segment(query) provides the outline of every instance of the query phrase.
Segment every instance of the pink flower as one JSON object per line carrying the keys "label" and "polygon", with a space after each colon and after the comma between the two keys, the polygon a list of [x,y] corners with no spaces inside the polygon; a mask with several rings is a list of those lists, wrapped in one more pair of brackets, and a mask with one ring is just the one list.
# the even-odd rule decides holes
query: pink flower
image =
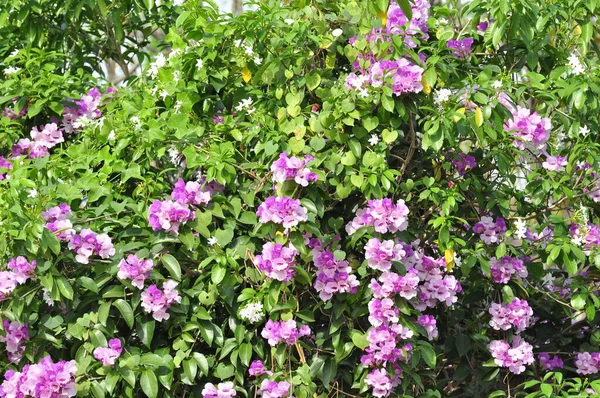
{"label": "pink flower", "polygon": [[348,261],[344,260],[336,260],[333,253],[328,250],[320,250],[320,241],[317,246],[312,251],[313,260],[316,268],[316,279],[313,285],[315,289],[319,294],[321,300],[326,301],[330,300],[335,293],[346,293],[355,294],[359,285],[360,284],[355,275],[352,275],[352,269],[349,265]]}
{"label": "pink flower", "polygon": [[84,229],[78,234],[73,236],[69,242],[68,248],[76,252],[75,260],[82,264],[89,264],[89,258],[93,255],[97,255],[104,259],[111,257],[115,254],[115,249],[110,238],[107,234],[100,234],[96,235],[91,229]]}
{"label": "pink flower", "polygon": [[438,330],[436,324],[436,319],[431,315],[422,315],[417,319],[417,323],[420,325],[424,327],[428,335],[428,340],[432,340],[436,338],[438,335]]}
{"label": "pink flower", "polygon": [[505,130],[515,137],[513,144],[516,148],[523,150],[527,147],[533,150],[540,151],[546,147],[546,143],[550,136],[551,126],[551,122],[549,118],[541,118],[537,112],[530,113],[531,111],[518,105],[513,112],[513,118],[506,121],[504,125]]}
{"label": "pink flower", "polygon": [[18,256],[17,258],[13,258],[9,260],[7,268],[14,272],[14,277],[18,284],[23,284],[29,279],[35,276],[34,272],[36,268],[36,262],[37,261],[33,260],[29,263],[26,258],[22,256]]}
{"label": "pink flower", "polygon": [[166,320],[170,318],[170,316],[167,312],[168,308],[172,306],[175,303],[181,303],[181,297],[175,288],[177,287],[178,283],[172,280],[169,280],[163,283],[163,288],[162,292],[156,285],[149,286],[141,295],[141,303],[142,307],[146,313],[152,313],[153,318],[158,321]]}
{"label": "pink flower", "polygon": [[493,316],[489,323],[492,328],[496,330],[507,330],[514,326],[518,334],[530,325],[533,314],[533,310],[528,304],[526,300],[522,300],[515,298],[511,303],[505,306],[497,303],[492,303],[489,309],[489,313]]}
{"label": "pink flower", "polygon": [[598,352],[591,353],[587,352],[576,353],[575,365],[577,366],[576,372],[582,375],[586,375],[598,373],[600,370],[600,353]]}
{"label": "pink flower", "polygon": [[553,171],[564,171],[568,163],[566,157],[557,156],[553,156],[547,155],[546,161],[543,162],[542,165],[546,170]]}
{"label": "pink flower", "polygon": [[366,376],[365,383],[371,387],[373,391],[373,396],[378,397],[386,397],[390,395],[393,389],[391,381],[385,369],[374,369]]}
{"label": "pink flower", "polygon": [[266,370],[264,365],[262,361],[260,360],[254,360],[251,364],[248,371],[249,375],[254,376],[258,376],[264,374],[272,375],[272,372]]}
{"label": "pink flower", "polygon": [[268,320],[266,325],[261,333],[262,337],[268,340],[269,345],[274,346],[281,342],[285,342],[288,345],[294,345],[300,337],[306,336],[310,335],[311,332],[309,327],[304,325],[298,328],[295,320],[291,320],[285,321],[275,322],[271,320]]}
{"label": "pink flower", "polygon": [[195,218],[195,214],[190,210],[188,206],[175,201],[169,200],[162,200],[164,201],[155,200],[149,208],[148,212],[150,225],[154,231],[164,230],[166,232],[174,235],[178,235],[179,227],[186,222]]}
{"label": "pink flower", "polygon": [[223,383],[219,383],[217,387],[214,384],[210,383],[205,384],[204,389],[203,387],[202,394],[203,398],[230,398],[236,396],[237,392],[234,388],[233,382],[225,382]]}
{"label": "pink flower", "polygon": [[314,159],[310,156],[305,156],[303,160],[294,156],[288,158],[287,151],[280,154],[279,159],[272,164],[271,169],[273,173],[273,181],[275,182],[282,183],[288,180],[293,180],[298,184],[305,187],[308,186],[309,182],[313,182],[317,180],[317,175],[305,167],[307,163]]}
{"label": "pink flower", "polygon": [[396,243],[392,240],[386,240],[382,242],[376,238],[371,238],[365,247],[365,258],[367,259],[367,263],[371,268],[382,271],[389,271],[393,261],[400,261],[406,254],[402,245]]}
{"label": "pink flower", "polygon": [[286,397],[293,398],[290,395],[291,384],[287,381],[277,382],[266,379],[262,381],[258,394],[264,398],[282,398]]}
{"label": "pink flower", "polygon": [[259,222],[262,223],[273,222],[277,224],[281,224],[287,230],[298,225],[301,222],[308,221],[307,210],[300,204],[302,203],[298,200],[283,196],[271,196],[264,201],[259,207],[256,213],[259,218]]}
{"label": "pink flower", "polygon": [[398,200],[395,205],[390,198],[383,199],[374,199],[369,201],[366,208],[359,209],[356,213],[355,217],[351,222],[346,225],[346,232],[350,235],[356,232],[359,228],[369,226],[374,227],[375,231],[381,233],[404,231],[408,226],[408,218],[409,210],[406,206],[404,200]]}
{"label": "pink flower", "polygon": [[122,352],[122,348],[120,339],[115,338],[108,341],[109,347],[107,348],[103,347],[99,347],[95,348],[93,354],[96,359],[102,362],[103,366],[111,366],[115,364],[116,359],[118,359]]}
{"label": "pink flower", "polygon": [[119,270],[117,276],[121,279],[131,279],[131,284],[139,289],[144,289],[144,282],[147,277],[149,277],[150,273],[154,266],[154,263],[149,259],[140,259],[135,255],[128,255],[126,259],[121,260],[119,264]]}
{"label": "pink flower", "polygon": [[504,256],[499,260],[493,257],[490,261],[491,269],[490,267],[490,272],[492,279],[495,283],[506,284],[514,274],[518,278],[526,278],[528,274],[527,270],[522,261],[519,259],[508,256]]}
{"label": "pink flower", "polygon": [[25,348],[25,344],[29,339],[28,324],[21,324],[15,321],[11,323],[8,319],[3,319],[3,324],[5,335],[0,337],[0,342],[6,343],[6,349],[8,353],[9,360],[14,363],[18,363],[22,358]]}
{"label": "pink flower", "polygon": [[505,341],[501,340],[494,340],[489,343],[489,348],[496,364],[501,367],[507,367],[513,374],[519,374],[525,371],[525,366],[534,363],[533,347],[519,336],[515,336],[513,339],[512,345]]}
{"label": "pink flower", "polygon": [[18,284],[16,275],[14,272],[6,271],[0,271],[0,301],[6,300],[9,295],[15,290]]}
{"label": "pink flower", "polygon": [[182,205],[207,205],[210,201],[212,196],[212,192],[207,186],[195,181],[190,181],[186,183],[183,179],[179,179],[176,183],[174,189],[171,194],[172,199]]}
{"label": "pink flower", "polygon": [[296,265],[295,257],[298,253],[296,249],[290,244],[286,247],[280,244],[270,242],[263,245],[263,252],[255,257],[254,262],[262,272],[264,272],[267,278],[274,279],[281,281],[288,281],[292,279],[295,273],[295,271],[291,268]]}

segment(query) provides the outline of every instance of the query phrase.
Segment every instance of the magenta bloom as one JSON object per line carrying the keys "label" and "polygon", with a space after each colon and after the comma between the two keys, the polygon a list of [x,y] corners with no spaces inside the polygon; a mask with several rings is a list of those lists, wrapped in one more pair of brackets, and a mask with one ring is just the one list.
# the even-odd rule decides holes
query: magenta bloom
{"label": "magenta bloom", "polygon": [[375,326],[379,326],[383,324],[396,323],[399,321],[398,314],[399,316],[399,310],[393,300],[389,298],[385,298],[383,299],[373,299],[369,302],[368,306],[369,312],[369,321],[371,325]]}
{"label": "magenta bloom", "polygon": [[144,282],[147,277],[149,277],[150,273],[154,266],[153,260],[147,259],[140,259],[135,255],[128,255],[126,259],[121,260],[119,264],[119,270],[117,276],[121,279],[131,279],[131,284],[139,289],[144,289]]}
{"label": "magenta bloom", "polygon": [[59,241],[69,241],[75,234],[72,223],[68,219],[72,214],[71,208],[67,204],[63,203],[59,205],[48,209],[40,214],[46,222],[45,227],[54,233],[55,233]]}
{"label": "magenta bloom", "polygon": [[532,112],[528,109],[518,106],[513,113],[513,118],[506,121],[504,125],[505,130],[515,137],[513,144],[516,148],[523,150],[527,147],[533,150],[542,150],[546,147],[546,143],[550,136],[551,126],[551,122],[549,118],[543,118],[536,112]]}
{"label": "magenta bloom", "polygon": [[346,225],[346,231],[350,236],[357,231],[360,227],[370,226],[374,227],[375,231],[381,233],[404,231],[408,226],[408,218],[409,210],[403,200],[398,200],[395,205],[390,198],[378,199],[369,200],[366,208],[363,208],[356,211],[356,216],[351,222]]}
{"label": "magenta bloom", "polygon": [[9,260],[7,268],[14,272],[14,277],[18,284],[22,284],[26,282],[30,278],[34,277],[34,272],[36,268],[36,262],[37,261],[33,260],[29,263],[26,258],[22,256],[18,256],[17,258],[13,258]]}
{"label": "magenta bloom", "polygon": [[398,294],[399,296],[409,300],[417,296],[417,289],[420,280],[416,269],[410,269],[404,276],[391,272],[385,272],[379,277],[379,281],[372,279],[369,286],[373,293],[375,298],[383,298]]}
{"label": "magenta bloom", "polygon": [[406,339],[411,338],[413,334],[412,330],[399,324],[392,324],[388,325],[382,324],[382,325],[370,328],[367,334],[367,340],[369,344],[365,351],[368,353],[361,357],[361,363],[366,366],[373,367],[381,366],[387,363],[394,363],[407,360],[410,349],[406,346],[399,346],[400,341]]}
{"label": "magenta bloom", "polygon": [[298,253],[296,249],[290,245],[286,247],[280,244],[270,242],[263,245],[263,252],[255,257],[254,262],[262,272],[264,272],[267,278],[274,279],[281,281],[288,281],[292,279],[295,273],[295,271],[291,268],[296,265],[295,257]]}
{"label": "magenta bloom", "polygon": [[16,288],[18,286],[17,277],[15,273],[10,271],[0,271],[0,301],[4,301]]}
{"label": "magenta bloom", "polygon": [[488,29],[490,21],[482,21],[477,25],[477,29],[482,32],[484,32]]}
{"label": "magenta bloom", "polygon": [[382,242],[376,238],[372,238],[367,243],[365,247],[365,258],[367,259],[367,263],[371,268],[382,271],[389,271],[393,261],[400,261],[406,254],[401,244],[397,244],[392,240],[386,240]]}
{"label": "magenta bloom", "polygon": [[312,251],[313,260],[316,268],[316,279],[313,286],[319,294],[321,300],[326,301],[330,300],[335,293],[356,293],[357,289],[360,284],[355,275],[352,275],[352,269],[349,265],[348,261],[344,260],[336,260],[333,253],[328,250],[320,250],[320,241],[317,246]]}
{"label": "magenta bloom", "polygon": [[149,286],[141,295],[141,305],[146,313],[152,313],[153,318],[158,321],[166,320],[170,318],[170,316],[167,312],[168,308],[172,306],[175,303],[181,303],[181,297],[176,289],[178,283],[172,280],[169,280],[163,283],[163,288],[162,292],[156,285]]}
{"label": "magenta bloom", "polygon": [[259,218],[260,223],[274,222],[274,223],[283,225],[286,230],[296,226],[300,223],[308,220],[307,211],[301,204],[302,203],[298,200],[283,196],[271,196],[264,201],[259,207],[256,213]]}
{"label": "magenta bloom", "polygon": [[553,156],[547,155],[546,159],[542,164],[543,168],[550,171],[563,171],[565,170],[565,166],[567,166],[568,162],[566,157],[557,156]]}
{"label": "magenta bloom", "polygon": [[171,194],[172,199],[182,205],[207,205],[210,201],[213,193],[207,189],[206,185],[203,185],[195,181],[189,181],[186,183],[183,179],[179,179],[176,183],[174,189]]}
{"label": "magenta bloom", "polygon": [[482,216],[480,222],[476,223],[473,227],[474,232],[480,235],[480,237],[486,244],[497,243],[500,241],[507,229],[505,221],[503,218],[499,217],[495,220],[491,217],[487,216]]}
{"label": "magenta bloom", "polygon": [[374,369],[366,376],[365,383],[372,388],[374,397],[386,397],[390,395],[393,389],[393,385],[385,369]]}
{"label": "magenta bloom", "polygon": [[472,49],[471,47],[474,41],[472,38],[465,38],[461,40],[451,39],[447,41],[447,47],[452,50],[452,54],[460,58],[464,58],[468,57],[471,53]]}
{"label": "magenta bloom", "polygon": [[579,226],[576,224],[572,224],[569,229],[570,236],[573,242],[581,246],[585,254],[588,255],[600,244],[600,227],[590,222],[586,225]]}
{"label": "magenta bloom", "polygon": [[431,315],[422,315],[417,319],[417,323],[420,325],[424,327],[428,335],[428,340],[432,340],[436,338],[438,335],[438,330],[436,324],[436,319]]}
{"label": "magenta bloom", "polygon": [[122,348],[120,339],[115,338],[108,341],[109,348],[101,347],[96,347],[93,353],[94,358],[102,362],[103,366],[111,366],[115,364],[116,359],[118,359],[122,352]]}
{"label": "magenta bloom", "polygon": [[272,372],[266,370],[264,365],[262,361],[260,360],[254,360],[251,364],[248,371],[249,375],[254,376],[259,376],[263,374],[273,375],[272,374]]}
{"label": "magenta bloom", "polygon": [[61,130],[56,123],[50,123],[43,126],[40,131],[37,127],[33,128],[31,132],[31,137],[36,143],[45,147],[49,149],[65,141]]}
{"label": "magenta bloom", "polygon": [[312,332],[308,326],[304,325],[298,328],[295,320],[275,322],[271,320],[268,320],[266,325],[261,333],[262,337],[268,340],[269,345],[274,346],[282,342],[286,343],[288,345],[294,345],[300,337],[307,336]]}
{"label": "magenta bloom", "polygon": [[600,352],[595,352],[591,353],[587,352],[576,353],[575,362],[576,368],[577,366],[576,373],[583,375],[588,375],[598,373],[600,370]]}
{"label": "magenta bloom", "polygon": [[223,383],[219,383],[217,387],[214,384],[210,383],[205,384],[204,389],[203,387],[202,394],[203,398],[230,398],[236,396],[237,392],[234,388],[233,382],[225,382]]}
{"label": "magenta bloom", "polygon": [[168,199],[161,201],[156,199],[149,208],[148,212],[150,225],[154,231],[164,230],[166,232],[174,235],[178,235],[179,227],[186,222],[195,218],[195,214],[190,210],[188,206]]}
{"label": "magenta bloom", "polygon": [[494,359],[494,361],[498,366],[508,368],[513,374],[519,374],[525,371],[525,366],[534,363],[533,347],[519,336],[515,336],[513,339],[512,345],[505,341],[501,340],[495,340],[491,341],[488,347]]}
{"label": "magenta bloom", "polygon": [[515,298],[511,303],[505,306],[497,303],[492,303],[489,309],[489,312],[492,317],[489,323],[492,328],[496,330],[507,330],[514,326],[518,334],[530,325],[533,314],[533,310],[528,304],[526,300],[522,300]]}
{"label": "magenta bloom", "polygon": [[404,37],[404,43],[409,47],[414,49],[417,45],[417,38],[426,40],[429,36],[427,35],[428,29],[426,23],[429,16],[429,11],[430,5],[428,1],[424,0],[416,0],[410,2],[412,13],[412,17],[409,21],[405,14],[396,2],[392,1],[388,9],[386,28],[390,35],[399,35]]}
{"label": "magenta bloom", "polygon": [[287,152],[282,152],[278,160],[273,163],[271,167],[274,182],[282,183],[288,180],[293,180],[298,184],[305,187],[308,186],[309,182],[313,182],[317,180],[317,175],[313,172],[308,168],[304,166],[314,158],[311,156],[306,155],[303,159],[293,156],[289,158]]}
{"label": "magenta bloom", "polygon": [[69,242],[68,248],[76,252],[75,260],[82,264],[89,264],[89,258],[93,255],[97,255],[104,259],[111,257],[115,254],[115,249],[110,238],[107,234],[96,234],[90,229],[84,229],[78,234],[73,236]]}
{"label": "magenta bloom", "polygon": [[262,381],[258,394],[264,398],[281,398],[288,397],[293,398],[290,394],[291,385],[288,381],[277,382],[266,379]]}
{"label": "magenta bloom", "polygon": [[477,165],[474,157],[466,154],[457,153],[458,158],[453,158],[451,161],[459,175],[465,175],[467,171],[476,167]]}
{"label": "magenta bloom", "polygon": [[31,365],[25,365],[20,373],[13,370],[8,370],[4,375],[5,380],[0,387],[0,398],[48,397],[67,398],[76,396],[77,393],[75,381],[75,376],[77,372],[76,361],[60,361],[54,364],[50,356],[46,356],[39,363]]}
{"label": "magenta bloom", "polygon": [[[9,170],[13,168],[13,164],[9,161],[4,158],[5,157],[0,156],[0,169],[2,169]],[[0,181],[5,179],[4,173],[2,172],[0,172]]]}
{"label": "magenta bloom", "polygon": [[97,88],[92,88],[86,95],[82,96],[81,100],[74,101],[74,106],[66,106],[63,111],[62,127],[63,127],[65,133],[69,134],[77,131],[86,125],[86,123],[92,120],[100,118],[102,116],[102,112],[98,109],[102,103],[103,98],[115,92],[114,88],[109,88],[103,96]]}
{"label": "magenta bloom", "polygon": [[9,360],[14,363],[18,363],[22,358],[25,348],[25,344],[29,339],[28,324],[21,324],[15,321],[11,323],[8,319],[3,319],[3,324],[5,335],[0,337],[0,342],[6,343],[6,351],[7,351]]}
{"label": "magenta bloom", "polygon": [[561,369],[565,366],[563,360],[556,356],[551,357],[548,353],[539,353],[538,355],[538,359],[539,359],[542,367],[547,370],[552,371],[555,369]]}
{"label": "magenta bloom", "polygon": [[490,272],[492,279],[495,283],[503,284],[507,283],[514,274],[518,278],[526,278],[528,275],[527,269],[524,265],[522,260],[508,256],[504,256],[499,260],[493,257],[490,261],[491,267]]}

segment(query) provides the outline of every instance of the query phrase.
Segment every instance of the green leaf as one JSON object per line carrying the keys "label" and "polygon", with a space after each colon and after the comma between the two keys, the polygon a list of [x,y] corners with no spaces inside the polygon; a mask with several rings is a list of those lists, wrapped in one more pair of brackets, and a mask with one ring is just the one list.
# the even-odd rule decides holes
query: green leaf
{"label": "green leaf", "polygon": [[155,320],[151,320],[146,322],[138,321],[137,325],[136,330],[138,336],[142,342],[146,347],[151,348],[151,344],[155,328]]}
{"label": "green leaf", "polygon": [[145,369],[142,374],[140,381],[141,386],[143,391],[147,397],[152,398],[156,398],[158,394],[158,383],[157,378],[153,370],[149,369]]}
{"label": "green leaf", "polygon": [[226,274],[227,270],[225,267],[218,264],[215,264],[212,269],[211,272],[211,279],[214,284],[218,284],[222,282]]}
{"label": "green leaf", "polygon": [[420,351],[423,358],[427,365],[431,367],[431,368],[435,368],[436,364],[436,355],[434,349],[428,344],[424,344],[420,346]]}
{"label": "green leaf", "polygon": [[319,86],[319,85],[321,81],[321,77],[318,73],[314,73],[312,74],[307,76],[306,78],[306,82],[308,89],[312,91]]}
{"label": "green leaf", "polygon": [[325,363],[323,367],[322,379],[325,387],[329,386],[329,385],[336,375],[337,369],[337,365],[334,359],[330,358],[325,362]]}
{"label": "green leaf", "polygon": [[409,0],[398,0],[398,4],[406,17],[409,21],[412,19],[412,8],[410,3]]}
{"label": "green leaf", "polygon": [[181,281],[181,268],[179,263],[177,259],[175,259],[171,254],[165,254],[161,257],[161,261],[173,279],[177,281]]}
{"label": "green leaf", "polygon": [[132,328],[134,323],[134,318],[133,311],[129,303],[122,299],[118,299],[114,301],[114,304],[118,309],[129,327],[130,328]]}
{"label": "green leaf", "polygon": [[471,346],[471,342],[469,336],[462,334],[458,334],[455,339],[455,343],[459,356],[462,356],[466,354],[469,350]]}
{"label": "green leaf", "polygon": [[398,132],[394,130],[391,131],[386,129],[382,132],[382,139],[385,143],[390,144],[394,142],[398,137]]}
{"label": "green leaf", "polygon": [[363,350],[368,347],[370,343],[368,341],[365,334],[361,333],[357,331],[353,334],[352,335],[352,341],[356,347],[361,348],[359,349]]}
{"label": "green leaf", "polygon": [[77,282],[78,284],[95,293],[98,293],[99,291],[98,287],[95,281],[92,279],[88,277],[83,276],[79,278]]}
{"label": "green leaf", "polygon": [[379,124],[379,120],[377,116],[373,116],[375,117],[365,117],[362,119],[364,128],[369,132],[370,132],[376,128]]}
{"label": "green leaf", "polygon": [[239,352],[239,356],[240,360],[244,366],[249,366],[250,361],[252,356],[252,345],[249,343],[243,343],[240,347]]}
{"label": "green leaf", "polygon": [[60,292],[63,296],[64,297],[70,300],[73,300],[74,296],[74,292],[72,287],[70,283],[65,277],[61,276],[57,278],[55,278],[55,280],[58,286]]}

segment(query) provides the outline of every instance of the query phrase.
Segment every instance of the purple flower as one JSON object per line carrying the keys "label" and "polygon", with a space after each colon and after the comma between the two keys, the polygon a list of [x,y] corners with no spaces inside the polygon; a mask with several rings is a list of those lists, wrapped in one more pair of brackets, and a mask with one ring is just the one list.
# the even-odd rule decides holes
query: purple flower
{"label": "purple flower", "polygon": [[45,147],[49,149],[55,146],[60,143],[64,142],[64,138],[61,130],[56,123],[49,123],[42,127],[41,131],[36,127],[33,128],[31,132],[31,136],[34,142]]}
{"label": "purple flower", "polygon": [[108,341],[109,348],[99,347],[95,348],[93,354],[95,359],[101,361],[103,366],[111,366],[115,364],[116,359],[118,359],[122,352],[122,348],[120,339],[115,338]]}
{"label": "purple flower", "polygon": [[288,381],[277,382],[266,379],[262,381],[258,394],[264,398],[282,398],[287,397],[294,398],[290,396],[291,391],[291,385]]}
{"label": "purple flower", "polygon": [[540,353],[538,354],[538,358],[540,361],[542,367],[547,370],[552,371],[555,369],[561,369],[565,366],[563,360],[556,356],[551,357],[549,354],[544,352],[545,353]]}
{"label": "purple flower", "polygon": [[308,186],[309,182],[313,182],[317,180],[317,175],[304,166],[314,158],[311,156],[306,155],[303,159],[293,156],[288,158],[287,151],[280,154],[279,159],[272,164],[271,169],[273,176],[273,182],[282,183],[288,180],[293,180],[298,184],[305,187]]}
{"label": "purple flower", "polygon": [[17,258],[13,258],[8,261],[7,268],[14,272],[14,277],[18,284],[22,284],[26,282],[30,278],[34,277],[34,272],[36,268],[36,262],[37,261],[33,260],[29,263],[26,258],[22,256],[18,256]]}
{"label": "purple flower", "polygon": [[139,289],[144,289],[144,281],[150,275],[150,271],[153,269],[154,265],[153,261],[149,259],[141,259],[134,255],[128,255],[126,259],[122,259],[119,264],[119,270],[117,276],[121,279],[131,279],[131,284]]}
{"label": "purple flower", "polygon": [[406,206],[404,200],[398,200],[395,205],[390,198],[383,199],[373,199],[368,201],[367,208],[363,208],[358,210],[354,219],[346,225],[346,232],[350,235],[356,232],[359,228],[367,226],[373,226],[376,232],[382,233],[404,231],[408,226],[408,218],[409,210]]}
{"label": "purple flower", "polygon": [[513,118],[506,121],[503,128],[514,137],[513,145],[518,149],[523,150],[527,147],[533,150],[542,150],[546,147],[546,143],[550,136],[551,126],[551,122],[549,118],[541,118],[537,112],[530,113],[531,111],[518,105],[513,113]]}
{"label": "purple flower", "polygon": [[203,387],[202,394],[203,398],[229,398],[233,397],[237,395],[233,382],[226,382],[220,383],[216,387],[214,384],[210,383],[205,384],[204,389]]}
{"label": "purple flower", "polygon": [[453,158],[451,161],[457,171],[458,175],[465,175],[467,171],[476,167],[477,165],[474,157],[466,154],[457,153],[458,158]]}
{"label": "purple flower", "polygon": [[269,319],[261,333],[262,337],[268,340],[269,345],[274,346],[284,341],[288,345],[294,345],[300,337],[306,336],[310,335],[311,331],[309,327],[304,325],[298,328],[295,320],[275,322]]}
{"label": "purple flower", "polygon": [[394,294],[398,294],[399,296],[409,300],[417,296],[417,290],[420,279],[419,281],[418,271],[415,269],[411,269],[403,276],[402,276],[392,272],[385,272],[379,277],[379,281],[372,279],[369,286],[372,291],[375,298],[382,298],[389,297]]}
{"label": "purple flower", "polygon": [[390,395],[393,389],[393,385],[385,369],[374,369],[366,376],[365,383],[371,387],[373,391],[373,396],[378,397],[386,397]]}
{"label": "purple flower", "polygon": [[27,324],[21,324],[15,321],[13,322],[3,318],[4,336],[0,336],[0,342],[6,343],[6,348],[9,360],[14,363],[18,363],[22,357],[25,349],[25,345],[29,338],[29,330]]}
{"label": "purple flower", "polygon": [[6,300],[9,295],[15,290],[18,284],[15,272],[5,271],[0,271],[0,301]]}
{"label": "purple flower", "polygon": [[392,240],[385,240],[383,242],[376,238],[372,238],[367,243],[365,247],[365,256],[368,266],[374,269],[382,271],[389,271],[393,261],[400,261],[406,254],[402,245],[396,243]]}
{"label": "purple flower", "polygon": [[529,305],[526,300],[522,300],[515,298],[511,303],[505,306],[497,303],[492,303],[489,309],[489,312],[492,317],[489,323],[492,328],[496,330],[507,330],[514,326],[518,334],[530,325],[533,314],[533,310]]}
{"label": "purple flower", "polygon": [[399,310],[396,306],[394,301],[390,298],[378,299],[373,298],[368,304],[369,314],[370,314],[368,319],[371,325],[375,326],[379,326],[383,324],[396,323],[399,321],[398,314],[399,316]]}
{"label": "purple flower", "polygon": [[336,260],[333,253],[329,250],[320,250],[321,245],[319,241],[317,246],[312,251],[313,260],[316,268],[316,279],[313,286],[319,294],[321,300],[326,301],[330,300],[335,293],[348,293],[355,294],[359,285],[359,282],[354,274],[352,276],[352,269],[349,265],[348,261],[344,260]]}
{"label": "purple flower", "polygon": [[[5,157],[0,156],[0,169],[2,169],[9,170],[13,168],[13,164],[9,161],[4,158]],[[0,181],[5,179],[5,176],[3,172],[0,172]]]}
{"label": "purple flower", "polygon": [[283,196],[271,196],[264,201],[259,207],[256,213],[259,218],[259,223],[266,223],[270,221],[282,225],[287,230],[299,224],[301,222],[308,221],[307,210],[300,204],[302,203],[298,200]]}
{"label": "purple flower", "polygon": [[268,278],[283,281],[288,281],[292,279],[295,273],[295,271],[291,268],[296,265],[295,257],[298,253],[296,249],[290,245],[286,247],[280,244],[270,242],[263,245],[263,252],[255,257],[254,262],[262,272],[264,272]]}
{"label": "purple flower", "polygon": [[481,239],[487,244],[496,243],[500,241],[507,229],[505,221],[503,218],[499,217],[495,220],[491,217],[487,216],[482,216],[480,222],[476,223],[473,227],[473,231],[478,234],[479,234]]}
{"label": "purple flower", "polygon": [[77,393],[75,381],[75,376],[77,372],[76,361],[60,361],[54,364],[50,356],[46,356],[39,363],[31,365],[25,365],[20,373],[12,370],[7,370],[4,376],[5,380],[0,387],[0,398],[45,397],[54,397],[67,398],[76,396]]}
{"label": "purple flower", "polygon": [[386,29],[390,35],[399,35],[404,37],[404,43],[409,47],[414,49],[417,45],[415,38],[420,38],[426,40],[429,36],[427,35],[428,29],[426,23],[429,16],[429,11],[430,5],[428,1],[424,0],[416,0],[410,2],[413,17],[409,20],[396,2],[390,2],[387,15]]}
{"label": "purple flower", "polygon": [[251,364],[248,371],[249,375],[254,376],[259,376],[263,374],[273,375],[272,374],[272,372],[266,370],[264,365],[262,361],[260,360],[254,360]]}
{"label": "purple flower", "polygon": [[206,187],[195,181],[190,181],[186,183],[183,179],[179,179],[176,183],[174,189],[171,194],[172,199],[182,205],[207,205],[210,201],[213,193]]}
{"label": "purple flower", "polygon": [[188,206],[168,199],[161,201],[156,199],[149,208],[148,212],[149,216],[149,222],[154,232],[155,231],[163,230],[174,235],[178,235],[179,227],[186,222],[195,218],[195,214],[190,210]]}
{"label": "purple flower", "polygon": [[576,224],[572,224],[569,229],[569,234],[571,238],[573,243],[581,246],[585,254],[588,255],[600,244],[600,227],[592,223],[588,222],[588,224],[580,226]]}
{"label": "purple flower", "polygon": [[428,340],[432,340],[436,338],[438,335],[438,330],[436,324],[436,319],[431,315],[422,315],[417,319],[417,323],[420,325],[424,327],[428,335]]}
{"label": "purple flower", "polygon": [[543,168],[550,171],[564,171],[568,163],[566,157],[557,156],[553,156],[547,155],[546,159],[542,164]]}
{"label": "purple flower", "polygon": [[494,361],[498,366],[508,368],[513,374],[519,374],[525,371],[525,366],[534,363],[533,347],[519,336],[514,336],[512,345],[505,341],[501,340],[495,340],[491,341],[488,347],[494,359]]}
{"label": "purple flower", "polygon": [[141,295],[141,305],[146,313],[152,313],[153,318],[158,321],[166,320],[170,318],[170,315],[166,311],[175,303],[181,303],[181,297],[176,289],[178,283],[172,280],[168,280],[163,283],[163,288],[162,292],[156,285],[149,286]]}
{"label": "purple flower", "polygon": [[407,347],[398,346],[401,340],[411,338],[413,334],[412,330],[399,324],[395,324],[387,325],[383,324],[379,326],[370,328],[367,334],[367,340],[369,344],[365,351],[368,353],[361,357],[361,363],[366,366],[373,367],[381,366],[387,363],[395,363],[399,361],[407,361],[409,353]]}
{"label": "purple flower", "polygon": [[591,353],[587,352],[576,353],[575,362],[576,368],[577,366],[576,372],[582,375],[586,375],[598,373],[600,370],[600,352],[595,352]]}
{"label": "purple flower", "polygon": [[508,283],[511,277],[514,275],[518,278],[526,278],[528,275],[527,269],[524,265],[522,260],[508,256],[503,256],[499,261],[495,258],[490,259],[490,272],[492,279],[495,283],[504,284]]}
{"label": "purple flower", "polygon": [[471,47],[474,41],[472,38],[465,38],[461,40],[451,39],[447,41],[447,47],[452,50],[452,54],[460,58],[465,58],[470,55],[472,50]]}
{"label": "purple flower", "polygon": [[115,254],[115,249],[108,234],[96,234],[90,229],[83,229],[80,233],[72,237],[68,244],[68,248],[76,252],[75,260],[82,264],[88,264],[90,256],[97,255],[104,259],[111,257]]}
{"label": "purple flower", "polygon": [[482,21],[477,25],[477,29],[482,32],[484,32],[488,29],[490,21]]}

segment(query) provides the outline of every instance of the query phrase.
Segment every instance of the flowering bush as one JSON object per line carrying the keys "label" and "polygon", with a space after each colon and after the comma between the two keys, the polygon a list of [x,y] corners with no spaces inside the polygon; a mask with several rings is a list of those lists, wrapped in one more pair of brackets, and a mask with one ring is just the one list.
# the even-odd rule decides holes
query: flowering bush
{"label": "flowering bush", "polygon": [[[269,1],[237,17],[220,14],[207,2],[150,2],[148,13],[168,14],[166,44],[151,60],[140,55],[142,74],[116,90],[98,83],[82,69],[76,73],[63,55],[30,47],[9,48],[1,65],[0,216],[0,347],[4,347],[0,397],[273,397],[324,397],[597,396],[600,392],[600,252],[598,111],[600,88],[595,2],[476,0],[433,7],[426,0],[310,2],[293,0],[284,5]],[[98,4],[102,18],[114,17],[115,8]]]}

